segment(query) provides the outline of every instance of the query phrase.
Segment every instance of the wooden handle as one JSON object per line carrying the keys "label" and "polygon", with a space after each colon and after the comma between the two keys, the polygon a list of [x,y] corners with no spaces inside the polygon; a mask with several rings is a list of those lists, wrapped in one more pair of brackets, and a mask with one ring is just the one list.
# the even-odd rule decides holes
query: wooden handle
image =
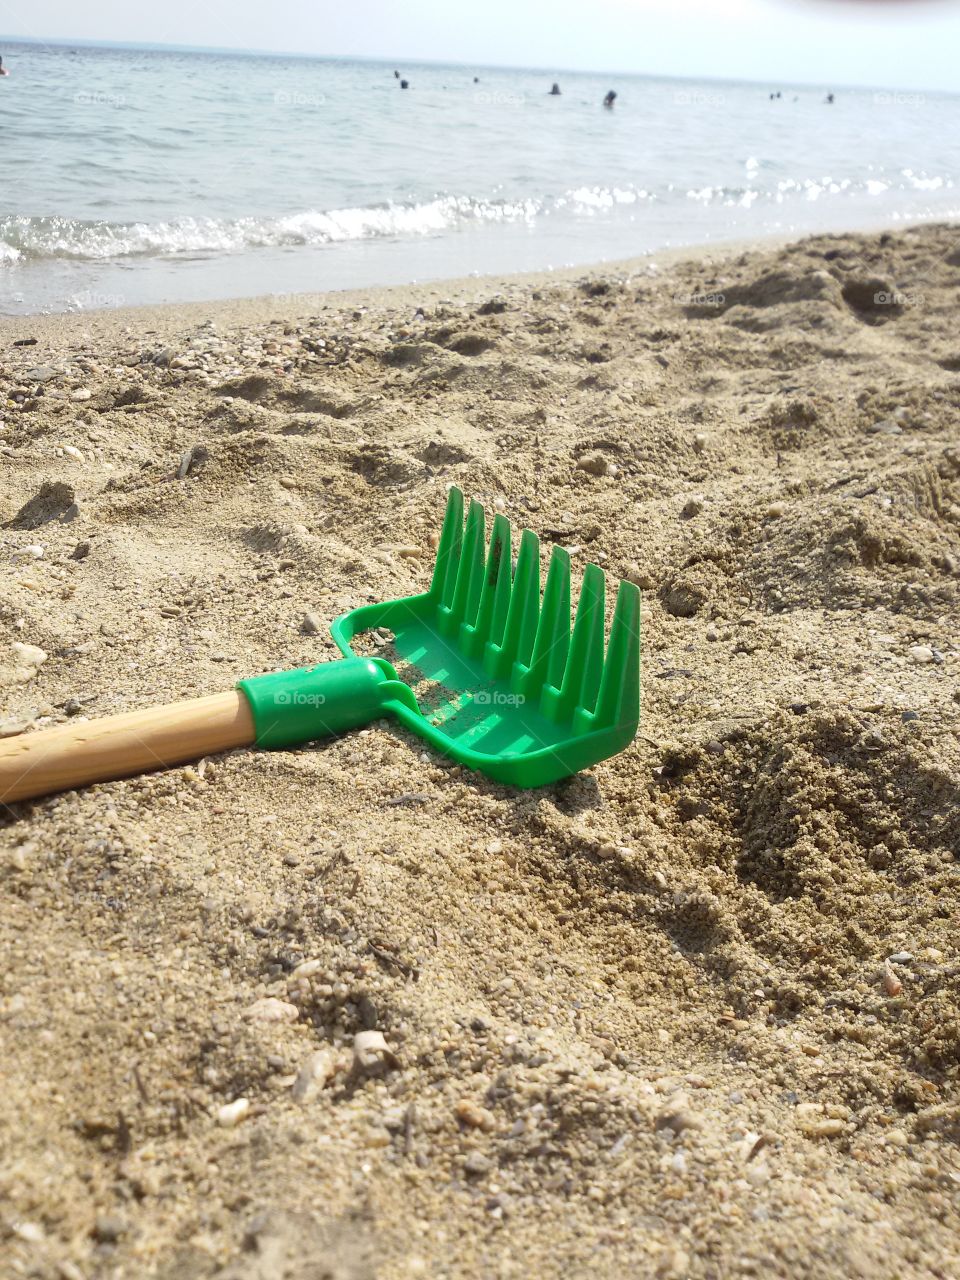
{"label": "wooden handle", "polygon": [[239,690],[64,726],[0,741],[0,802],[7,803],[178,764],[209,754],[254,743],[255,733],[249,702]]}

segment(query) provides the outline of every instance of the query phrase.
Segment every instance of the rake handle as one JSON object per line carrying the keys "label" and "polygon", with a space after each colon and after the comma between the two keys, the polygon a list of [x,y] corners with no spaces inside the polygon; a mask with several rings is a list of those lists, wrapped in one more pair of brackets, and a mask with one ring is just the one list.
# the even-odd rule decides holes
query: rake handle
{"label": "rake handle", "polygon": [[205,755],[252,744],[256,738],[250,703],[241,691],[233,691],[64,726],[0,741],[0,803],[9,803],[98,782],[108,781],[197,759]]}
{"label": "rake handle", "polygon": [[252,677],[241,681],[233,691],[79,723],[0,741],[0,804],[13,802],[179,764],[241,746],[284,748],[369,723],[388,708],[391,694],[410,694],[397,680],[392,666],[380,659],[354,657],[310,667]]}

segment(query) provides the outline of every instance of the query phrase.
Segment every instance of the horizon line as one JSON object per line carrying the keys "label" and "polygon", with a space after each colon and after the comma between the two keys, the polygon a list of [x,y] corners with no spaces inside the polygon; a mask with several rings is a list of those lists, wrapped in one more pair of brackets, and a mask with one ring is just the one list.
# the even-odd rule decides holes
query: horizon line
{"label": "horizon line", "polygon": [[[743,79],[734,77],[696,76],[645,71],[533,66],[507,63],[475,63],[425,58],[417,58],[406,62],[408,66],[463,68],[473,70],[509,71],[550,75],[626,76],[654,80],[754,86],[768,90],[772,87],[810,90],[876,92],[928,93],[956,97],[959,91],[954,90],[871,84],[832,84],[821,81],[808,81]],[[124,49],[144,51],[257,58],[272,58],[324,62],[354,62],[396,66],[395,60],[376,55],[299,52],[242,47],[194,45],[141,41],[111,41],[87,38],[13,36],[0,33],[0,44],[33,47]]]}

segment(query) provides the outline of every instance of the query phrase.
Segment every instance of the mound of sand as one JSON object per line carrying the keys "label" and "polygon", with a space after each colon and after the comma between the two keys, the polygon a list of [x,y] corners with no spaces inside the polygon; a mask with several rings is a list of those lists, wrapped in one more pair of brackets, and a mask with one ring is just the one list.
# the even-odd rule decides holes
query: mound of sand
{"label": "mound of sand", "polygon": [[783,249],[555,279],[426,287],[347,297],[69,318],[0,329],[0,445],[6,482],[0,500],[0,732],[9,734],[227,688],[241,676],[333,656],[325,625],[347,608],[424,588],[449,482],[617,577],[628,575],[644,589],[644,717],[636,745],[598,768],[542,792],[514,793],[442,761],[392,723],[290,753],[236,752],[181,769],[14,807],[2,819],[0,924],[0,1250],[2,1274],[57,1278],[537,1276],[948,1276],[959,1271],[960,1020],[960,649],[960,361],[956,230],[934,227],[880,236],[817,237]]}

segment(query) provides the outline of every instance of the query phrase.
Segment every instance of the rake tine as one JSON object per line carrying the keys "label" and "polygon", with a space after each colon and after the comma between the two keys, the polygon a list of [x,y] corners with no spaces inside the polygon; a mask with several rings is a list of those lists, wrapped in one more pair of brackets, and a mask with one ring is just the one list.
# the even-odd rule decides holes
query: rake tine
{"label": "rake tine", "polygon": [[461,556],[451,610],[451,615],[455,621],[472,625],[475,620],[483,577],[484,566],[483,557],[485,516],[482,504],[472,499],[468,512]]}
{"label": "rake tine", "polygon": [[635,584],[622,580],[619,587],[597,704],[595,727],[604,728],[631,724],[635,727],[639,721],[640,617],[641,594]]}
{"label": "rake tine", "polygon": [[503,633],[511,591],[510,523],[504,515],[498,514],[494,519],[482,587],[473,642],[474,653],[482,652],[483,645],[489,640],[498,645]]}
{"label": "rake tine", "polygon": [[449,606],[452,598],[461,554],[463,526],[463,495],[459,488],[453,487],[449,490],[444,519],[429,593],[438,605]]}
{"label": "rake tine", "polygon": [[535,638],[540,606],[540,550],[538,537],[531,530],[523,529],[516,567],[511,589],[502,645],[497,660],[495,676],[500,677],[509,676],[515,664],[528,666]]}
{"label": "rake tine", "polygon": [[561,716],[569,715],[578,707],[590,712],[594,710],[603,667],[605,578],[603,571],[596,565],[588,564],[585,569],[572,637],[558,706]]}
{"label": "rake tine", "polygon": [[543,600],[530,668],[525,681],[527,693],[538,696],[547,685],[558,687],[566,664],[570,637],[570,562],[568,553],[562,547],[554,546],[548,570]]}

